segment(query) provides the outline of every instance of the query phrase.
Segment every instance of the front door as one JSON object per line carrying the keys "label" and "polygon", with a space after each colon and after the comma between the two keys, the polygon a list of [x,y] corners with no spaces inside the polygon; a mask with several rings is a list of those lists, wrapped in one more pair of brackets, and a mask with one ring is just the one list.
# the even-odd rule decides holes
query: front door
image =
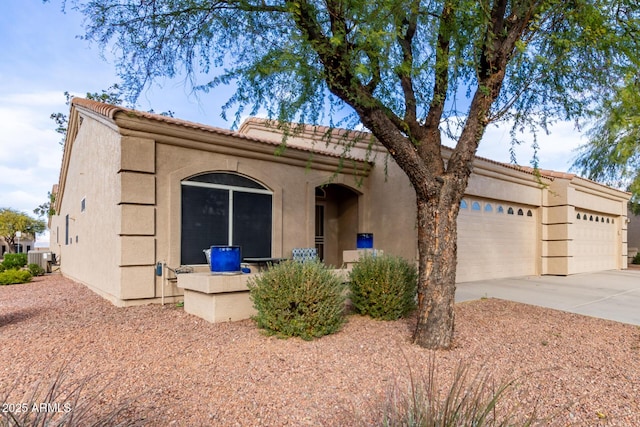
{"label": "front door", "polygon": [[355,249],[356,245],[356,236],[358,232],[358,193],[346,186],[338,184],[329,184],[322,187],[316,187],[315,224],[315,245],[318,251],[318,256],[325,264],[337,267],[341,266],[343,262],[342,254],[344,250]]}

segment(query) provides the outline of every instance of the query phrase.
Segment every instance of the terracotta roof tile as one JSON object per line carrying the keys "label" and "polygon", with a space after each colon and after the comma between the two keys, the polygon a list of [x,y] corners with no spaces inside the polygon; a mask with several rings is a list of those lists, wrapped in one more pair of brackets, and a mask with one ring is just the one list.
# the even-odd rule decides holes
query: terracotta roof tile
{"label": "terracotta roof tile", "polygon": [[[238,138],[279,147],[280,142],[249,136],[244,133],[188,121],[158,114],[131,109],[82,98],[72,98],[71,104],[81,106],[113,120],[119,112],[137,117],[175,125]],[[339,136],[349,134],[362,136],[370,133],[365,131],[355,131],[343,129],[332,129],[326,126],[318,125],[304,125],[306,130],[315,132],[332,130]],[[534,168],[501,162],[478,156],[475,158],[507,168],[534,175],[536,174]],[[538,172],[541,176],[551,180],[555,178],[572,179],[577,176],[570,173],[539,169]],[[330,152],[307,147],[293,146],[287,148],[308,152],[320,154],[332,157],[340,157],[340,155]],[[259,118],[249,118],[246,122],[263,125],[270,120]],[[454,150],[445,146],[446,150]],[[362,160],[351,157],[346,156],[351,159]]]}
{"label": "terracotta roof tile", "polygon": [[[97,101],[81,98],[73,98],[71,102],[72,105],[84,107],[96,113],[113,120],[118,113],[123,113],[132,116],[166,123],[174,125],[237,138],[269,145],[276,147],[280,146],[280,143],[271,140],[253,137],[243,133],[217,127],[175,118],[154,113],[140,111],[124,107],[111,105]],[[287,149],[291,149],[338,158],[342,156],[341,155],[326,151],[304,147],[294,146],[288,146]],[[363,160],[346,154],[345,157],[349,159],[363,161]]]}

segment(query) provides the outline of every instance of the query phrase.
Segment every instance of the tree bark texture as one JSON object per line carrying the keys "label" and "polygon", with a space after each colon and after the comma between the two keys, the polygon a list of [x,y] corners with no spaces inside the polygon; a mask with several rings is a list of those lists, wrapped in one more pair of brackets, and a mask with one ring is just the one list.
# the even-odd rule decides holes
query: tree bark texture
{"label": "tree bark texture", "polygon": [[424,199],[417,196],[417,220],[419,264],[417,323],[413,335],[413,341],[420,346],[430,348],[450,348],[453,342],[455,317],[454,313],[456,268],[457,258],[457,216],[459,208],[459,203],[452,204],[446,200],[461,197],[453,194],[444,194],[439,198]]}

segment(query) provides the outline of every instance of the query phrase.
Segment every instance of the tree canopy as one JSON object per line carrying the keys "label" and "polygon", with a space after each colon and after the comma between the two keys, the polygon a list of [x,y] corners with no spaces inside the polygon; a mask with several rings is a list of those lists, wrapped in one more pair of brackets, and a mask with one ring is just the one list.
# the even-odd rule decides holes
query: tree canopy
{"label": "tree canopy", "polygon": [[632,193],[631,206],[635,214],[640,214],[640,83],[637,76],[627,80],[627,84],[616,89],[612,98],[606,100],[601,109],[599,118],[589,133],[589,142],[582,146],[574,163],[574,167],[591,179],[619,188],[624,188]]}
{"label": "tree canopy", "polygon": [[[67,0],[87,18],[84,37],[115,53],[124,86],[134,100],[147,85],[161,78],[186,75],[193,86],[204,91],[216,91],[221,85],[234,84],[235,91],[221,113],[234,112],[236,124],[242,114],[264,111],[286,129],[289,122],[321,123],[347,127],[361,124],[370,130],[408,177],[416,193],[417,235],[419,258],[418,318],[413,341],[426,347],[447,348],[452,344],[454,325],[453,301],[455,288],[457,219],[459,204],[471,174],[475,152],[488,124],[508,119],[516,130],[532,130],[556,120],[578,119],[594,113],[628,74],[637,70],[639,7],[634,0],[315,0]],[[444,134],[457,141],[449,159],[443,158],[442,143]]]}
{"label": "tree canopy", "polygon": [[14,209],[8,208],[0,208],[0,234],[8,244],[11,252],[13,252],[13,248],[17,242],[16,237],[17,232],[21,232],[24,239],[28,239],[35,238],[36,235],[45,231],[46,225],[44,221],[32,218],[32,217]]}
{"label": "tree canopy", "polygon": [[616,87],[635,56],[638,6],[631,0],[561,0],[491,1],[487,0],[425,1],[390,0],[373,2],[363,0],[335,1],[190,0],[174,1],[68,0],[88,18],[85,37],[115,51],[124,86],[131,102],[154,80],[186,74],[197,89],[212,90],[222,84],[235,82],[238,91],[227,103],[226,110],[255,113],[264,108],[275,119],[313,123],[331,118],[333,96],[342,92],[348,104],[378,104],[406,128],[413,120],[424,121],[434,102],[445,104],[444,119],[468,114],[469,98],[482,84],[482,71],[500,58],[482,55],[481,46],[497,48],[503,32],[508,30],[511,49],[503,60],[508,61],[504,83],[486,119],[493,121],[508,117],[520,122],[535,121],[542,125],[552,118],[573,118],[586,112],[603,98],[602,89]]}

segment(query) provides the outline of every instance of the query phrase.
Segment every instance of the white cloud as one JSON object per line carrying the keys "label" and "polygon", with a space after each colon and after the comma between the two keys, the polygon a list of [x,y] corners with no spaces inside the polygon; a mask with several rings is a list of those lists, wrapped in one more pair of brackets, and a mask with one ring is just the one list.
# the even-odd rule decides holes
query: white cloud
{"label": "white cloud", "polygon": [[0,207],[8,207],[29,213],[40,204],[45,202],[47,193],[57,181],[62,155],[62,149],[59,143],[61,136],[54,131],[55,123],[48,118],[52,112],[66,109],[64,98],[60,93],[45,92],[41,93],[16,93],[6,94],[0,97],[0,156],[0,176],[4,177],[0,190]]}
{"label": "white cloud", "polygon": [[[561,121],[550,126],[548,134],[539,128],[537,136],[539,167],[543,169],[548,169],[565,172],[569,170],[576,155],[575,149],[586,142],[584,135],[576,129],[573,122]],[[511,123],[502,123],[497,126],[492,125],[487,128],[477,151],[478,156],[501,162],[511,163],[510,149],[514,150],[516,163],[525,166],[530,166],[534,155],[534,133],[517,133],[517,139],[523,142],[518,145],[512,145],[510,131]],[[446,140],[445,145],[455,146],[455,141]]]}

